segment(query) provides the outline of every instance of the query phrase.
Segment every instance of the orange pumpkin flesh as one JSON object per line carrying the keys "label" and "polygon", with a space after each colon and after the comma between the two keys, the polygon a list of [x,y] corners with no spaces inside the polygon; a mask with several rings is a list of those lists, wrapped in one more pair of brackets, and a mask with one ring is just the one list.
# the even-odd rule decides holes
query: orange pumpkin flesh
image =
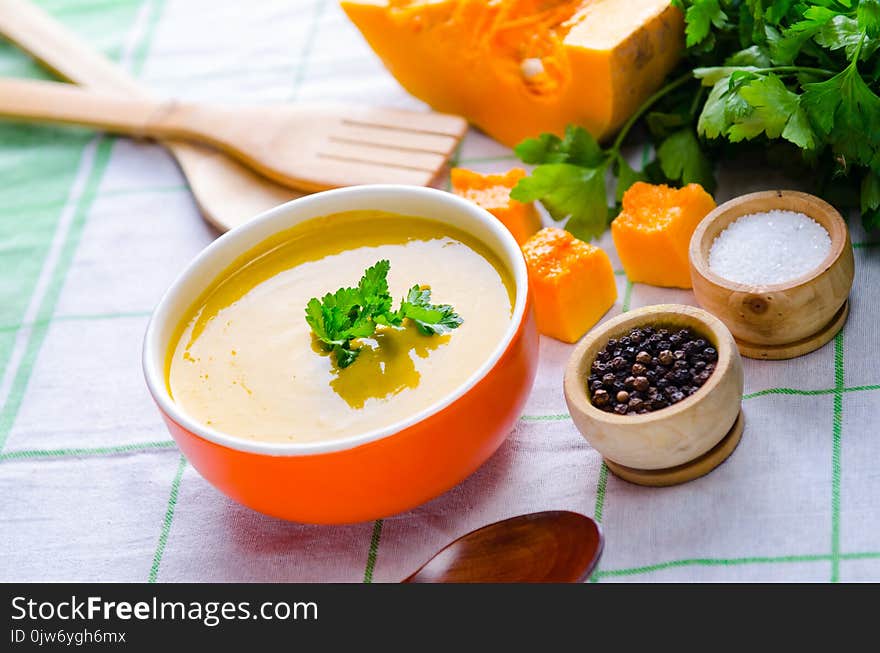
{"label": "orange pumpkin flesh", "polygon": [[583,126],[600,139],[618,128],[660,84],[676,63],[684,47],[682,14],[666,0],[342,0],[342,7],[390,71],[407,90],[439,111],[461,115],[508,147],[545,131],[561,134],[569,123]]}
{"label": "orange pumpkin flesh", "polygon": [[488,211],[506,226],[521,246],[536,232],[542,227],[540,217],[534,205],[519,202],[510,198],[510,192],[526,174],[526,170],[515,168],[504,174],[485,175],[462,168],[453,168],[450,173],[452,190],[455,194],[470,200]]}
{"label": "orange pumpkin flesh", "polygon": [[566,231],[551,226],[538,232],[523,246],[535,308],[538,329],[541,333],[573,344],[600,320],[617,299],[617,289],[612,266],[609,257],[602,249],[579,240]]}
{"label": "orange pumpkin flesh", "polygon": [[700,222],[716,205],[714,199],[699,184],[690,184],[680,189],[638,182],[624,193],[622,213],[612,222],[611,230],[617,252],[630,281],[668,287],[691,288],[688,252],[691,236]]}

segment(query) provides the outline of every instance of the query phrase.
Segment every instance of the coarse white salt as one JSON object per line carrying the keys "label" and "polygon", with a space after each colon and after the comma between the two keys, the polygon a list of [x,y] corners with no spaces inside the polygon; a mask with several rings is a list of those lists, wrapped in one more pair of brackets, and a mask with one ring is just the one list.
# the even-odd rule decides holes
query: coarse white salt
{"label": "coarse white salt", "polygon": [[751,285],[772,285],[796,279],[818,268],[828,255],[831,248],[831,239],[826,229],[803,213],[780,210],[746,215],[732,222],[713,242],[709,256],[709,267],[716,274],[731,281]]}

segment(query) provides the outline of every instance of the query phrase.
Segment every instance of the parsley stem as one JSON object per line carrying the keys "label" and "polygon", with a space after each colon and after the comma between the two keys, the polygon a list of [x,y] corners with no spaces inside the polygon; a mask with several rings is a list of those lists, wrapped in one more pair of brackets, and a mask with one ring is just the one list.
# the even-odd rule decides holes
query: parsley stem
{"label": "parsley stem", "polygon": [[703,99],[705,94],[705,87],[701,86],[698,92],[694,97],[693,101],[689,110],[689,115],[692,120],[696,120],[698,110]]}
{"label": "parsley stem", "polygon": [[631,117],[624,124],[621,128],[609,152],[612,157],[619,153],[620,149],[628,134],[633,127],[654,104],[667,95],[694,79],[692,72],[688,72],[669,83],[647,99]]}
{"label": "parsley stem", "polygon": [[749,71],[760,74],[767,73],[793,74],[800,73],[806,73],[829,76],[833,76],[837,73],[826,69],[810,67],[794,66],[779,66],[775,67],[771,67],[758,69],[752,69]]}
{"label": "parsley stem", "polygon": [[862,35],[857,46],[852,60],[849,67],[855,68],[858,73],[858,64],[863,46],[867,38],[867,32],[862,32]]}

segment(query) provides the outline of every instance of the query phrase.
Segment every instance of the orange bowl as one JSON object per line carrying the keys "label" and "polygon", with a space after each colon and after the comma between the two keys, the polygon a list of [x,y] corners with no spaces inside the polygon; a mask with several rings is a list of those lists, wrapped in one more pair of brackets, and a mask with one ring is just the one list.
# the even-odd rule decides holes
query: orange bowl
{"label": "orange bowl", "polygon": [[[438,496],[469,476],[499,448],[519,417],[534,380],[538,357],[538,337],[529,296],[527,270],[518,244],[502,224],[481,208],[449,193],[428,188],[386,185],[353,187],[315,194],[284,204],[223,235],[203,251],[176,280],[155,309],[144,339],[143,364],[147,385],[171,433],[186,458],[210,483],[234,500],[260,512],[288,520],[310,523],[349,523],[379,518],[405,511]],[[432,406],[385,428],[325,442],[293,443],[255,442],[220,432],[190,417],[170,396],[165,380],[165,360],[179,322],[196,299],[235,259],[275,234],[310,219],[353,209],[376,210],[411,216],[426,216],[463,230],[483,242],[508,267],[516,287],[511,323],[483,365],[464,383]]]}

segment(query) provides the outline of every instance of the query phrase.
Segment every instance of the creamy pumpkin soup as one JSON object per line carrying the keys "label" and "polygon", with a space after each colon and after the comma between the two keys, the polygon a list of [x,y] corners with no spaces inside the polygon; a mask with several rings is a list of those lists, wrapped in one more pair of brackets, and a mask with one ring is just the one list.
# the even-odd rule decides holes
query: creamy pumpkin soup
{"label": "creamy pumpkin soup", "polygon": [[[439,401],[472,375],[491,355],[511,322],[513,285],[508,272],[492,252],[469,234],[433,220],[360,210],[311,220],[279,235],[238,259],[198,301],[181,324],[167,363],[167,382],[172,397],[190,416],[222,432],[248,439],[277,442],[305,442],[335,439],[384,427],[410,416]],[[414,290],[429,290],[432,303],[452,306],[460,323],[440,334],[429,335],[408,318],[398,327],[379,324],[369,337],[356,338],[350,345],[357,357],[343,368],[305,320],[305,309],[311,300],[347,287],[357,287],[361,275],[379,261],[386,261],[388,290],[398,303]]]}

